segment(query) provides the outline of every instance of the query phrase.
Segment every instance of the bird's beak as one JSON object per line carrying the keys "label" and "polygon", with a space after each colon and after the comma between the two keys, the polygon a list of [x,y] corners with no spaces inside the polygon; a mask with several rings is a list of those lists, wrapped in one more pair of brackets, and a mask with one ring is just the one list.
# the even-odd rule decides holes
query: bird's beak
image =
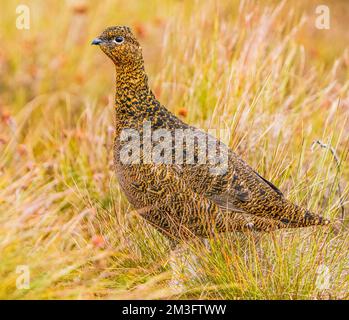
{"label": "bird's beak", "polygon": [[99,38],[95,38],[91,43],[91,45],[99,45],[104,41]]}

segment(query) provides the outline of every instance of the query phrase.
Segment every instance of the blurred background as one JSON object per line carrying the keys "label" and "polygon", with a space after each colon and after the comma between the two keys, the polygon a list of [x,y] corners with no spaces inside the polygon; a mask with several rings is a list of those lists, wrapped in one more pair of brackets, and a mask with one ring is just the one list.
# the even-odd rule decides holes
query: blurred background
{"label": "blurred background", "polygon": [[[349,48],[349,2],[345,0],[237,1],[132,0],[78,1],[2,0],[0,15],[0,298],[167,298],[175,296],[165,284],[168,277],[168,248],[165,240],[139,219],[128,220],[126,216],[131,209],[118,188],[112,166],[114,75],[112,64],[100,50],[89,43],[107,27],[114,25],[129,25],[141,43],[151,86],[158,99],[183,120],[202,128],[228,128],[231,133],[229,145],[263,175],[279,186],[292,200],[334,219],[341,218],[347,204],[349,169],[347,156],[349,139]],[[210,254],[202,254],[200,277],[191,281],[188,290],[178,298],[272,298],[348,298],[348,240],[345,232],[339,240],[333,234],[330,243],[326,234],[295,231],[288,240],[282,236],[266,240],[258,252],[233,238],[221,239]],[[325,292],[316,287],[316,268],[323,263],[334,266],[332,287]],[[16,268],[20,265],[27,266],[31,273],[30,290],[18,290]],[[317,29],[317,8],[321,5],[328,6],[330,17],[329,29]],[[19,5],[29,9],[29,29],[18,29]],[[330,147],[324,148],[313,144],[316,139]],[[335,163],[330,146],[338,158]],[[286,254],[280,255],[280,246]]]}
{"label": "blurred background", "polygon": [[[224,48],[227,54],[234,55],[234,39],[245,33],[251,33],[258,26],[258,12],[252,14],[241,10],[257,7],[261,12],[265,6],[276,6],[280,1],[208,1],[204,5],[198,1],[183,1],[179,0],[167,1],[103,1],[99,2],[76,0],[42,2],[33,0],[21,2],[11,1],[3,1],[1,13],[1,28],[0,33],[2,44],[0,53],[1,71],[1,97],[2,105],[20,105],[41,94],[56,91],[64,91],[78,94],[83,87],[85,97],[97,98],[109,94],[113,78],[110,62],[100,53],[90,46],[90,41],[108,26],[115,25],[129,25],[143,45],[145,58],[151,82],[159,89],[164,79],[159,79],[159,73],[168,66],[168,61],[174,54],[178,63],[173,63],[170,74],[166,74],[167,81],[186,83],[186,76],[181,72],[184,67],[188,68],[196,62],[191,58],[201,50],[203,58],[207,50]],[[345,58],[344,64],[348,62],[347,44],[349,40],[347,25],[349,14],[349,3],[344,0],[337,0],[320,2],[312,0],[304,1],[293,0],[284,3],[277,16],[278,21],[286,20],[287,24],[280,26],[277,21],[270,21],[272,24],[269,36],[275,38],[279,28],[291,28],[292,24],[303,16],[304,20],[293,40],[305,49],[307,67],[329,68],[343,54]],[[30,30],[20,30],[16,29],[16,7],[21,4],[27,5],[30,11]],[[326,4],[330,7],[330,29],[317,29],[315,25],[317,6]],[[338,76],[347,77],[347,68],[340,68]],[[224,33],[224,39],[219,39],[219,33]],[[234,25],[237,19],[239,23],[239,30]],[[166,91],[171,89],[162,88]]]}

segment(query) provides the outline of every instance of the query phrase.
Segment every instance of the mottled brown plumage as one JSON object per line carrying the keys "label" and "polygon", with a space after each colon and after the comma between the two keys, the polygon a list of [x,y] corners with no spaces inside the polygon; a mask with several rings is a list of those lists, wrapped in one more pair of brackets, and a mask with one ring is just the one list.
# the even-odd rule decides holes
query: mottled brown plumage
{"label": "mottled brown plumage", "polygon": [[[156,142],[146,143],[144,127],[145,122],[150,122],[152,129],[167,129],[174,143],[176,129],[196,130],[195,128],[187,125],[161,105],[149,88],[140,45],[128,27],[117,26],[106,29],[93,43],[99,45],[104,53],[114,62],[116,70],[116,93],[115,98],[116,120],[116,133],[114,149],[114,161],[117,178],[128,200],[138,213],[161,232],[172,239],[187,238],[194,236],[206,237],[215,232],[255,230],[260,231],[270,231],[282,228],[311,226],[328,224],[329,221],[288,201],[276,187],[257,173],[231,150],[222,143],[201,131],[201,135],[210,140],[206,142],[208,149],[214,148],[227,156],[228,162],[228,169],[218,174],[210,171],[215,165],[199,162],[197,144],[194,149],[194,163],[188,163],[188,145],[184,143],[184,163],[175,163],[175,155],[174,146],[170,148],[172,163],[154,163],[149,156]],[[141,135],[141,153],[139,163],[124,164],[122,151],[127,142],[122,139],[123,130],[128,128],[133,129]]]}

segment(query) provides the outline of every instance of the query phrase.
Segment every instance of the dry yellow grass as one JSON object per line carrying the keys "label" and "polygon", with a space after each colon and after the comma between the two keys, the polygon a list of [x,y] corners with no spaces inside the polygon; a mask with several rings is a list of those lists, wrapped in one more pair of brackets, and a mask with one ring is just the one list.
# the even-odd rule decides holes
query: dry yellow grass
{"label": "dry yellow grass", "polygon": [[[104,55],[88,43],[108,25],[123,24],[133,27],[142,44],[151,84],[162,103],[190,123],[203,128],[227,128],[231,129],[230,146],[262,174],[279,186],[289,198],[336,221],[341,215],[337,186],[341,185],[343,202],[347,207],[349,170],[348,160],[349,126],[349,68],[348,37],[345,18],[349,11],[347,1],[326,1],[331,10],[331,30],[317,30],[314,26],[316,2],[288,1],[281,4],[277,1],[90,1],[27,1],[31,11],[31,30],[16,30],[16,2],[2,1],[0,29],[0,242],[0,299],[71,299],[196,298],[250,299],[349,299],[349,239],[346,225],[337,233],[325,228],[284,231],[263,235],[256,241],[254,237],[235,234],[218,235],[210,241],[211,252],[200,244],[191,244],[189,250],[199,257],[195,263],[197,275],[193,280],[185,271],[182,275],[188,285],[185,292],[177,296],[167,286],[170,276],[168,245],[160,235],[136,217],[128,218],[130,208],[120,191],[112,169],[113,113],[113,74],[111,64]],[[16,289],[16,267],[26,265],[30,271],[30,289]],[[329,150],[310,147],[316,139],[334,147],[340,160],[339,171]],[[323,268],[330,274],[328,286],[318,286]]]}

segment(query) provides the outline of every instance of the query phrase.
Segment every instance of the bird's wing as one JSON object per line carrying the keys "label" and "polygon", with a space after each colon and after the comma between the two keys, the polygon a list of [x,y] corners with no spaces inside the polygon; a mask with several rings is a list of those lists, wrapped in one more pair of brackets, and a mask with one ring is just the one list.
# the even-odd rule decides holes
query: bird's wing
{"label": "bird's wing", "polygon": [[[211,165],[210,163],[200,164],[200,152],[199,148],[194,147],[194,164],[184,163],[182,166],[183,171],[177,175],[184,181],[188,189],[195,193],[203,196],[227,214],[232,211],[239,214],[247,214],[252,215],[269,220],[276,220],[282,223],[286,223],[292,226],[302,226],[322,224],[328,223],[328,221],[317,215],[288,201],[277,187],[254,170],[240,158],[222,142],[208,134],[187,125],[182,122],[175,117],[179,121],[173,121],[170,128],[182,128],[194,130],[199,136],[195,135],[199,145],[206,140],[201,137],[206,138],[207,143],[205,153],[210,161],[211,151],[219,154],[218,158],[227,158],[227,167],[218,165],[218,170],[210,170],[216,168],[215,164]],[[187,137],[186,138],[185,150],[186,156],[191,152],[188,148]]]}
{"label": "bird's wing", "polygon": [[[207,146],[207,150],[216,150],[221,157],[220,159],[221,163],[191,164],[187,164],[183,166],[183,177],[187,183],[188,187],[197,193],[204,195],[225,211],[242,211],[246,213],[253,213],[249,208],[249,203],[263,203],[266,198],[276,200],[284,197],[282,192],[273,184],[255,171],[224,144],[212,136],[206,135],[208,137]],[[200,152],[195,149],[193,154],[198,155]],[[217,167],[222,171],[217,173]],[[223,167],[224,160],[226,163]]]}
{"label": "bird's wing", "polygon": [[260,175],[260,174],[253,170],[254,174],[259,178],[265,183],[273,189],[278,195],[283,196],[283,193],[272,183]]}
{"label": "bird's wing", "polygon": [[[266,193],[273,196],[283,197],[282,193],[277,187],[254,170],[233,152],[230,148],[217,138],[192,126],[189,126],[172,114],[168,121],[168,127],[172,129],[178,129],[179,128],[187,130],[185,137],[185,146],[183,156],[185,158],[193,159],[194,163],[185,163],[184,166],[178,166],[184,169],[179,175],[187,181],[187,187],[191,189],[195,192],[206,196],[212,201],[225,210],[244,211],[239,204],[248,202],[251,198],[253,193],[259,193],[262,197]],[[224,161],[225,156],[227,160],[227,167],[223,169],[221,175],[219,172],[222,167],[220,163],[211,164],[210,161]],[[200,155],[206,154],[206,163],[200,164]],[[173,145],[177,146],[174,132],[173,131]],[[199,149],[205,143],[205,151]],[[218,170],[212,170],[214,167],[218,167]],[[173,153],[174,165],[176,160]],[[188,143],[189,139],[193,143]]]}
{"label": "bird's wing", "polygon": [[252,171],[251,176],[252,176],[252,180],[256,180],[253,190],[250,186],[246,186],[243,180],[240,184],[238,179],[234,182],[230,180],[231,184],[223,184],[222,188],[218,188],[213,192],[208,191],[207,197],[218,205],[221,209],[229,211],[234,209],[235,211],[240,210],[249,213],[249,211],[243,204],[247,203],[253,200],[258,201],[259,198],[262,202],[265,197],[266,189],[269,189],[269,192],[273,194],[273,193],[280,197],[284,197],[282,193],[277,187],[254,171]]}

